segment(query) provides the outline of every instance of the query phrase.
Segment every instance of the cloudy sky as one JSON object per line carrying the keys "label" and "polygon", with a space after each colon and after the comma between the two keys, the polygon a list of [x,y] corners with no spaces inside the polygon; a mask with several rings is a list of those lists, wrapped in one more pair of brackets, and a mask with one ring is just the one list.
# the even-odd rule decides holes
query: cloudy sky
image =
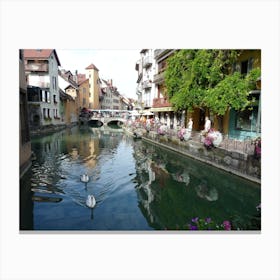
{"label": "cloudy sky", "polygon": [[74,74],[76,69],[80,73],[85,73],[85,68],[92,63],[99,69],[99,77],[105,79],[105,80],[112,79],[114,84],[118,89],[121,94],[127,97],[136,98],[136,88],[137,72],[135,69],[135,65],[138,59],[140,59],[140,50],[132,49],[125,50],[123,49],[106,50],[80,49],[56,49],[61,64],[61,68],[69,70]]}

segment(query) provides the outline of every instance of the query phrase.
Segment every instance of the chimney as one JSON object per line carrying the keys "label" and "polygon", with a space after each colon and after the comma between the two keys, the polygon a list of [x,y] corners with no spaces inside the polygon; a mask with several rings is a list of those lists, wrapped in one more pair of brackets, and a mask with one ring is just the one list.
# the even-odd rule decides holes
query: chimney
{"label": "chimney", "polygon": [[110,86],[113,86],[113,82],[112,79],[108,79],[108,82]]}
{"label": "chimney", "polygon": [[73,78],[73,79],[78,85],[78,70],[75,70],[75,74]]}

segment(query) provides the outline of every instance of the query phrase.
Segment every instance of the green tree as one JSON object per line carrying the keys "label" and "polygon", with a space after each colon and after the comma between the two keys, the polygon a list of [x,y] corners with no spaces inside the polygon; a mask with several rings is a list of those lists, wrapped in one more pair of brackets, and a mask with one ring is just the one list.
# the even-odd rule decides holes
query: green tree
{"label": "green tree", "polygon": [[250,105],[253,100],[248,100],[249,91],[255,87],[256,81],[262,73],[258,67],[245,76],[242,75],[238,72],[233,71],[233,66],[242,50],[209,50],[201,49],[199,50],[179,50],[172,56],[168,60],[168,65],[165,74],[165,80],[168,96],[172,105],[176,110],[185,109],[191,111],[196,107],[207,108],[215,115],[222,117],[230,107],[236,110],[243,110]]}

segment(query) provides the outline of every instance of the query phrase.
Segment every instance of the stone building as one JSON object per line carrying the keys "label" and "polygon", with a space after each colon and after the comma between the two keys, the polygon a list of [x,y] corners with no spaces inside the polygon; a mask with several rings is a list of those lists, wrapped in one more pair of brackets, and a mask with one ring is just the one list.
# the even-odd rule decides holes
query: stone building
{"label": "stone building", "polygon": [[20,176],[22,176],[28,169],[31,165],[31,148],[30,135],[28,117],[27,91],[26,79],[25,75],[24,64],[23,50],[19,50],[19,90],[20,106],[19,135],[20,157]]}

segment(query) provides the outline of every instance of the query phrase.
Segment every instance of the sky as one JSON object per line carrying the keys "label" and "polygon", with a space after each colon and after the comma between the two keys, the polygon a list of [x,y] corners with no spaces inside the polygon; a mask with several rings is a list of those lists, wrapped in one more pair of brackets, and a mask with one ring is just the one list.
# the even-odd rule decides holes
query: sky
{"label": "sky", "polygon": [[56,49],[56,50],[62,69],[70,70],[74,75],[76,69],[80,73],[85,74],[85,68],[92,63],[99,69],[99,77],[105,80],[112,79],[113,81],[113,85],[117,87],[120,94],[127,97],[136,99],[136,82],[138,73],[135,69],[135,64],[140,58],[140,50],[132,49],[125,50],[125,49],[104,50],[96,49]]}

